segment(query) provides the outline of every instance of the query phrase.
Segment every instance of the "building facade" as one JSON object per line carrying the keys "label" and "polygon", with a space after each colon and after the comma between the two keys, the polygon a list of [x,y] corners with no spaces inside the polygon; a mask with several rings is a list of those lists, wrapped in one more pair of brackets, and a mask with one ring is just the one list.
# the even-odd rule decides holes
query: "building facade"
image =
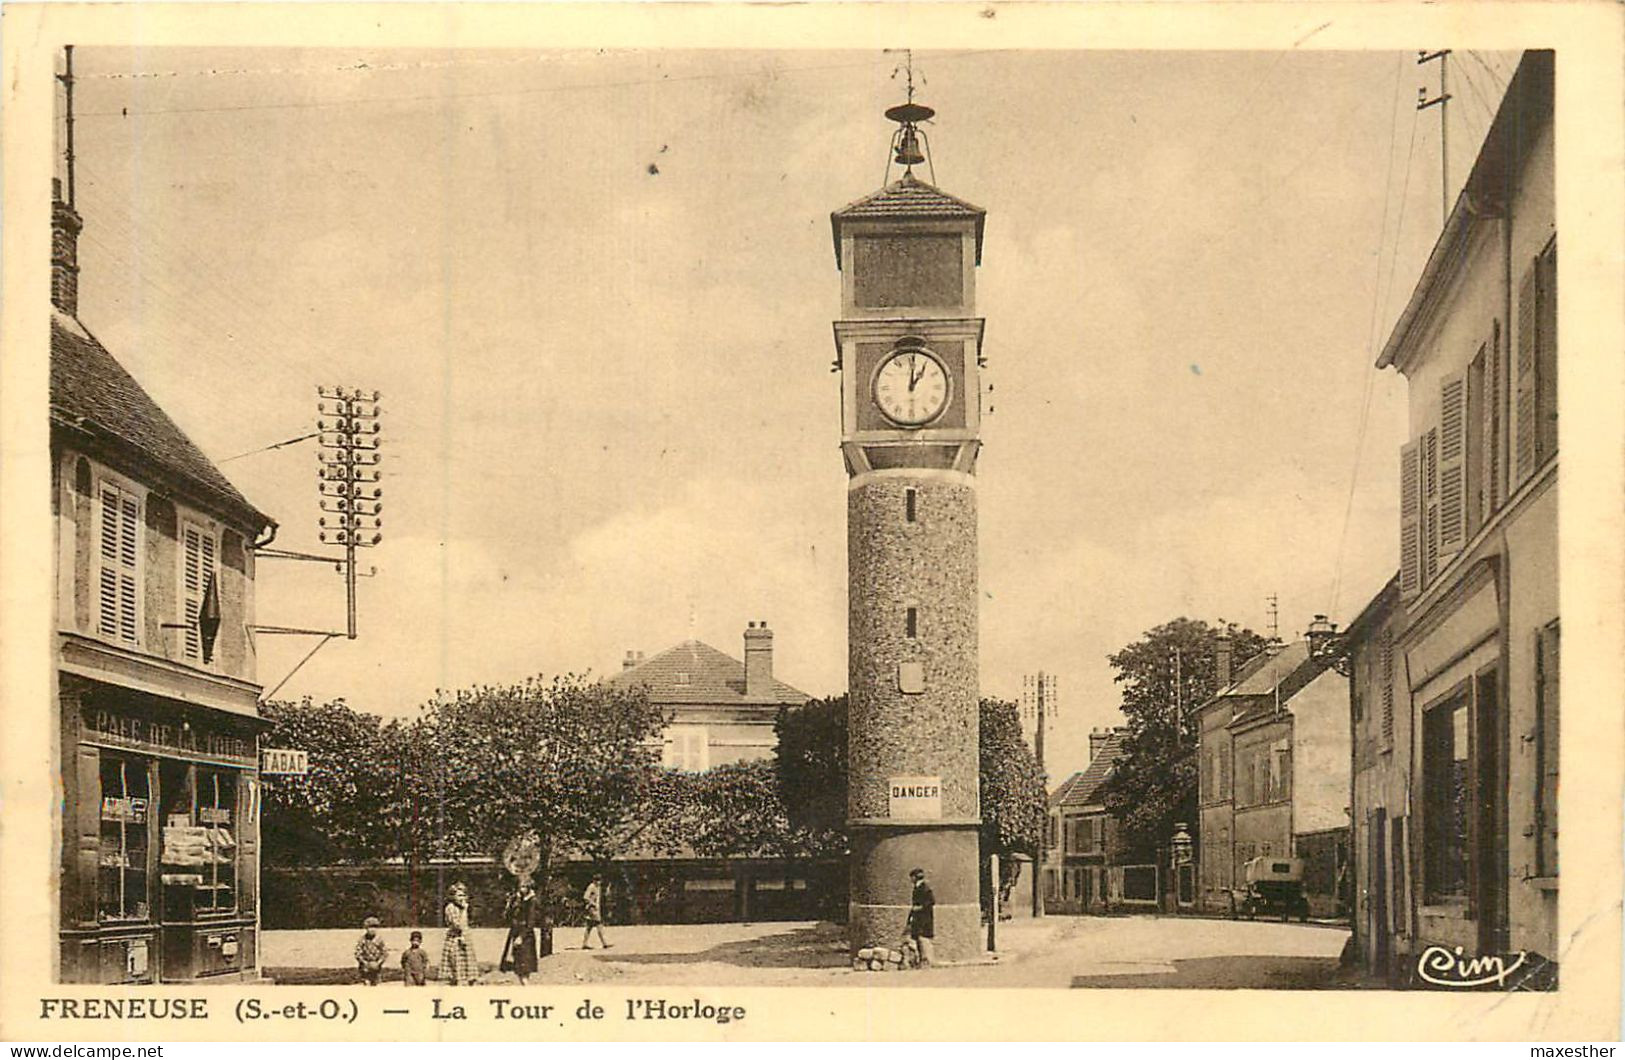
{"label": "building facade", "polygon": [[[1557,286],[1553,117],[1554,53],[1526,52],[1512,78],[1469,177],[1376,365],[1398,369],[1409,383],[1409,440],[1401,447],[1400,572],[1393,620],[1366,624],[1379,643],[1354,645],[1358,658],[1390,657],[1397,713],[1409,715],[1409,726],[1397,724],[1390,753],[1408,778],[1401,790],[1356,789],[1355,820],[1370,823],[1379,809],[1388,820],[1383,864],[1367,866],[1365,880],[1404,880],[1403,906],[1391,901],[1380,947],[1369,926],[1360,946],[1367,955],[1414,955],[1433,943],[1479,954],[1530,951],[1551,959],[1560,951],[1557,920],[1558,860],[1559,624],[1557,520]],[[1394,814],[1398,794],[1405,796],[1404,813]]]}
{"label": "building facade", "polygon": [[651,702],[667,710],[672,718],[663,735],[662,765],[694,773],[736,762],[772,761],[776,747],[775,721],[781,707],[803,705],[810,697],[773,677],[773,634],[765,621],[749,623],[744,633],[744,661],[736,659],[700,641],[691,639],[645,659],[640,652],[627,651],[620,671],[608,679],[612,685],[645,688]]}
{"label": "building facade", "polygon": [[1345,638],[1349,677],[1352,766],[1351,809],[1351,847],[1354,859],[1351,924],[1362,965],[1368,973],[1392,979],[1401,978],[1402,951],[1394,946],[1395,939],[1408,935],[1411,913],[1408,841],[1411,801],[1412,714],[1399,680],[1397,651],[1405,611],[1399,606],[1399,580],[1396,574],[1349,625]]}
{"label": "building facade", "polygon": [[1102,791],[1123,751],[1124,730],[1120,728],[1094,728],[1090,734],[1090,764],[1064,781],[1049,797],[1043,860],[1044,911],[1065,914],[1106,912],[1112,893],[1112,869],[1116,866],[1117,824],[1104,805]]}
{"label": "building facade", "polygon": [[[1276,855],[1303,859],[1304,881],[1312,916],[1329,917],[1344,913],[1348,855],[1349,740],[1347,680],[1334,668],[1333,629],[1323,616],[1317,616],[1306,637],[1291,644],[1273,645],[1243,666],[1226,687],[1199,708],[1199,817],[1197,855],[1197,903],[1207,909],[1229,911],[1234,891],[1245,887],[1244,866],[1251,858]],[[1218,664],[1221,682],[1230,674],[1228,641],[1221,641]]]}
{"label": "building facade", "polygon": [[61,851],[58,916],[59,976],[63,982],[128,983],[243,978],[257,976],[260,720],[253,634],[255,547],[269,543],[276,525],[242,496],[78,319],[77,240],[83,221],[59,193],[53,207],[50,433],[55,554],[56,697],[60,714]]}

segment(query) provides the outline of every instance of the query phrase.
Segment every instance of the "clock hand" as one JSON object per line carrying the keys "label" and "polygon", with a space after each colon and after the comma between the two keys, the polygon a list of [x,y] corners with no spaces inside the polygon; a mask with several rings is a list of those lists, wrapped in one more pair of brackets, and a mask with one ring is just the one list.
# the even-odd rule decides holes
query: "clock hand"
{"label": "clock hand", "polygon": [[910,369],[909,390],[913,391],[918,383],[923,377],[925,369],[923,364],[921,364],[917,373],[914,367],[919,360],[917,356],[911,356],[910,361]]}

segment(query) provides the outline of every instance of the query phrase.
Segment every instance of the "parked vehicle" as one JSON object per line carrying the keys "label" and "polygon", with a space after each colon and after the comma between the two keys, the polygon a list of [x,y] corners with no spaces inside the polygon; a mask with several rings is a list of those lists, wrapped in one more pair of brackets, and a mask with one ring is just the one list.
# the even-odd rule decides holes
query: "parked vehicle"
{"label": "parked vehicle", "polygon": [[1231,917],[1244,916],[1251,920],[1260,915],[1279,915],[1283,922],[1294,915],[1302,922],[1308,921],[1309,903],[1303,886],[1303,863],[1302,859],[1264,856],[1248,860],[1243,867],[1245,889],[1231,891]]}

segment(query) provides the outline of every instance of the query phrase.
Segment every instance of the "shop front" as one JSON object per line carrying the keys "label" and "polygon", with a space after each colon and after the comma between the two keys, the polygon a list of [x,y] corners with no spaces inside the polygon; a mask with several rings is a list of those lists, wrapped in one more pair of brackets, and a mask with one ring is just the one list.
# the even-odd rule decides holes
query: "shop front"
{"label": "shop front", "polygon": [[63,731],[64,829],[60,931],[63,982],[142,983],[252,978],[258,975],[257,944],[259,859],[259,735],[267,723],[256,716],[63,673],[60,686]]}

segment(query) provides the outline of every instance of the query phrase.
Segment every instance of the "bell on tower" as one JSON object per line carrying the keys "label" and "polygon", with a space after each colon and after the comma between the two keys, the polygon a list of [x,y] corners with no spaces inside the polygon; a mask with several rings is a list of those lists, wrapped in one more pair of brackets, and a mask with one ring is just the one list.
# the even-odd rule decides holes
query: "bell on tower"
{"label": "bell on tower", "polygon": [[921,147],[924,135],[918,128],[918,124],[931,118],[935,113],[930,107],[910,102],[887,109],[885,114],[888,119],[899,123],[899,128],[893,135],[892,148],[894,161],[907,167],[905,172],[911,172],[912,166],[928,160]]}

